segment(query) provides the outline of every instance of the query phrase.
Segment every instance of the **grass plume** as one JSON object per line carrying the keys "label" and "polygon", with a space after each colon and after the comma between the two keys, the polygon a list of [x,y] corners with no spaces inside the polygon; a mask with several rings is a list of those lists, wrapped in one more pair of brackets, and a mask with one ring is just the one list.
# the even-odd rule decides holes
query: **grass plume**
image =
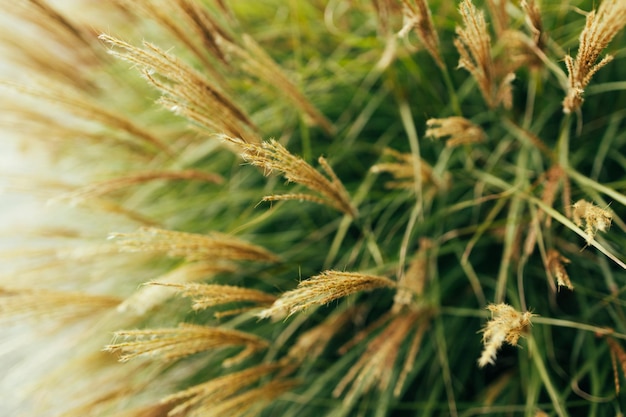
{"label": "grass plume", "polygon": [[143,252],[163,254],[173,257],[181,257],[189,261],[216,260],[243,260],[269,262],[276,262],[278,258],[263,248],[220,233],[215,233],[204,235],[180,232],[154,228],[142,228],[136,232],[130,233],[113,233],[108,238],[114,241],[121,251],[128,252]]}
{"label": "grass plume", "polygon": [[281,172],[289,182],[303,185],[316,194],[309,194],[302,193],[273,195],[264,197],[263,201],[293,200],[308,201],[332,207],[354,218],[358,217],[357,209],[351,204],[349,196],[342,183],[324,157],[319,157],[318,161],[328,178],[320,173],[302,159],[292,154],[276,140],[265,141],[260,145],[245,143],[231,137],[230,141],[240,146],[242,150],[242,157],[252,165],[261,167],[266,175],[276,171]]}
{"label": "grass plume", "polygon": [[484,348],[482,353],[478,361],[478,366],[482,368],[489,364],[495,364],[497,352],[505,342],[513,346],[517,346],[519,338],[529,331],[533,314],[529,312],[520,313],[510,306],[503,303],[501,304],[492,304],[486,307],[492,313],[492,318],[486,325],[482,331]]}
{"label": "grass plume", "polygon": [[270,317],[275,319],[285,317],[307,309],[315,305],[322,305],[354,293],[387,287],[395,287],[395,283],[384,277],[355,273],[330,270],[300,282],[297,289],[284,293],[275,301],[271,307],[259,313],[259,317],[264,318]]}
{"label": "grass plume", "polygon": [[[242,346],[246,348],[235,356],[224,361],[223,366],[228,367],[240,362],[255,352],[268,346],[267,342],[255,336],[229,329],[221,329],[182,323],[177,328],[119,331],[114,334],[114,343],[105,346],[105,350],[118,355],[121,362],[140,357],[162,358],[167,361],[175,360],[190,355],[212,349],[236,346]],[[116,342],[120,339],[124,341]]]}
{"label": "grass plume", "polygon": [[568,113],[577,111],[584,101],[583,96],[585,89],[595,74],[603,67],[613,60],[613,55],[607,55],[599,61],[598,60],[601,54],[606,48],[614,37],[626,26],[626,3],[616,0],[604,0],[597,9],[587,13],[585,26],[579,37],[579,48],[575,59],[569,55],[565,55],[565,62],[568,72],[568,86],[563,103],[563,112]]}

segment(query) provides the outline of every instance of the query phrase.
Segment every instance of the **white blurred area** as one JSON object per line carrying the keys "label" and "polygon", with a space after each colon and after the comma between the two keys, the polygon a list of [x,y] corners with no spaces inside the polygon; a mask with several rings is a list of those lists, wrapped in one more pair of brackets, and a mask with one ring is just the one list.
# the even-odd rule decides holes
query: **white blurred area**
{"label": "white blurred area", "polygon": [[[0,115],[0,249],[7,249],[15,244],[15,240],[19,235],[19,230],[32,227],[33,223],[40,219],[46,210],[40,199],[34,197],[32,192],[26,188],[25,180],[44,177],[48,176],[52,167],[51,160],[44,149],[38,149],[31,143],[24,142],[18,135],[11,131],[14,115],[8,112]],[[24,84],[29,82],[28,73],[13,62],[15,58],[15,46],[12,50],[4,45],[5,39],[0,38],[0,82]],[[29,28],[7,13],[0,13],[0,27],[13,33],[28,33]],[[4,87],[0,87],[0,100],[3,108],[10,108],[16,94]],[[5,8],[0,5],[0,10]]]}
{"label": "white blurred area", "polygon": [[[12,283],[19,287],[20,277],[11,260],[19,256],[19,251],[24,247],[26,230],[32,230],[36,224],[45,222],[47,208],[43,200],[36,197],[26,184],[26,179],[46,177],[52,168],[51,160],[43,149],[39,149],[24,141],[11,129],[14,116],[8,111],[0,115],[0,273],[3,285]],[[36,376],[43,369],[41,361],[50,361],[50,357],[45,358],[35,355],[38,339],[36,330],[26,325],[3,320],[0,338],[0,367],[2,371],[0,378],[0,416],[22,415],[26,412],[24,408],[26,392],[23,388],[30,375]],[[5,47],[5,39],[0,39],[0,82],[23,83],[29,81],[23,71],[11,62],[16,52]],[[0,13],[0,26],[6,30],[20,31],[25,30],[16,19],[12,19],[8,13]],[[13,93],[3,86],[0,89],[0,99],[3,108],[11,108]]]}
{"label": "white blurred area", "polygon": [[[22,237],[32,236],[40,229],[59,229],[83,219],[72,210],[69,217],[67,209],[58,204],[49,204],[49,200],[61,191],[54,187],[59,184],[76,185],[81,184],[83,179],[78,176],[76,162],[60,161],[44,132],[40,137],[33,137],[32,132],[27,132],[20,138],[20,132],[25,131],[23,117],[20,121],[10,109],[20,107],[28,109],[31,101],[33,106],[48,106],[45,102],[32,100],[2,85],[6,83],[29,86],[44,86],[50,81],[45,79],[45,74],[33,74],[20,66],[22,42],[30,47],[50,48],[51,42],[42,42],[41,46],[37,45],[37,38],[46,35],[30,22],[24,22],[4,10],[22,10],[28,2],[5,0],[0,0],[0,71],[0,108],[10,111],[0,111],[0,250],[15,248]],[[85,18],[87,22],[105,21],[109,18],[95,0],[47,0],[46,2],[73,19]],[[68,117],[52,103],[42,113],[51,118]],[[0,273],[4,270],[0,261]]]}
{"label": "white blurred area", "polygon": [[[49,204],[49,199],[59,191],[49,185],[59,181],[81,183],[71,166],[64,166],[45,144],[46,138],[21,137],[13,105],[19,100],[16,93],[2,84],[6,83],[26,85],[33,83],[34,77],[14,62],[19,59],[20,44],[15,41],[23,34],[32,34],[33,28],[4,12],[8,8],[28,3],[21,0],[0,0],[0,110],[0,130],[0,292],[5,288],[18,288],[27,286],[29,281],[24,279],[23,271],[31,268],[29,280],[38,280],[46,286],[45,272],[38,277],[37,266],[27,256],[29,250],[54,245],[55,241],[47,241],[37,236],[47,231],[71,229],[72,223],[90,224],[94,221],[76,210],[60,205]],[[23,322],[9,317],[0,317],[0,416],[41,416],[40,411],[34,412],[32,408],[38,405],[38,396],[43,394],[33,385],[57,366],[66,356],[74,354],[69,347],[78,334],[85,329],[85,325],[72,327],[55,334],[56,328],[33,321]],[[63,0],[50,2],[64,8],[73,7],[76,12],[80,11],[79,4],[85,5],[88,10],[89,1]],[[33,42],[33,36],[24,36],[25,42]],[[106,240],[106,234],[102,231],[102,240]],[[14,42],[7,48],[7,42]],[[4,306],[0,305],[0,315]],[[48,411],[49,416],[55,411]]]}

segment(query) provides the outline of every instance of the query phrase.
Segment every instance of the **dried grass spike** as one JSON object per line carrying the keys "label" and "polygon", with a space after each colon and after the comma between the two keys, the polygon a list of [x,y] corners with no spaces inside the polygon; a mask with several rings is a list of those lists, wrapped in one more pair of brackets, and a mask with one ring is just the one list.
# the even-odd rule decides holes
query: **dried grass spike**
{"label": "dried grass spike", "polygon": [[392,309],[396,313],[401,311],[406,307],[416,307],[416,298],[423,295],[424,289],[428,276],[428,265],[429,261],[428,254],[429,250],[433,245],[432,241],[426,238],[421,238],[419,247],[412,262],[406,272],[399,278],[396,295],[394,297],[394,303]]}
{"label": "dried grass spike", "polygon": [[258,317],[277,319],[292,315],[316,305],[325,305],[335,300],[358,292],[371,290],[386,287],[396,287],[395,282],[385,277],[329,270],[301,282],[296,289],[283,294],[275,301],[271,307],[259,313]]}
{"label": "dried grass spike", "polygon": [[565,268],[564,264],[570,263],[570,260],[563,256],[558,251],[554,249],[549,249],[546,256],[547,264],[547,268],[550,275],[554,276],[557,282],[558,287],[564,286],[571,290],[574,288],[571,282],[568,274]]}
{"label": "dried grass spike", "polygon": [[[382,162],[371,167],[370,170],[376,173],[388,172],[393,176],[394,180],[385,183],[385,187],[392,189],[398,189],[415,190],[415,166],[418,164],[414,155],[410,153],[401,153],[387,147],[382,153],[393,158],[392,162]],[[443,178],[436,178],[433,174],[433,170],[429,163],[423,159],[418,163],[421,171],[422,186],[425,186],[425,194],[429,195],[433,195],[438,191],[447,187],[447,176]]]}
{"label": "dried grass spike", "polygon": [[[175,288],[181,292],[183,296],[192,298],[193,302],[192,308],[196,311],[229,303],[240,302],[252,303],[263,306],[269,306],[276,300],[275,296],[261,291],[247,288],[228,285],[189,283],[178,284],[178,283],[153,282],[146,285],[161,286]],[[215,313],[222,315],[224,313]]]}
{"label": "dried grass spike", "polygon": [[274,195],[265,197],[265,201],[284,200],[305,200],[327,205],[336,209],[354,218],[358,217],[358,212],[351,202],[348,194],[342,183],[324,158],[320,157],[318,161],[329,178],[323,175],[302,159],[292,154],[283,146],[275,140],[271,140],[258,145],[244,142],[240,140],[226,137],[225,139],[241,147],[242,151],[242,157],[251,164],[262,168],[266,175],[274,171],[281,172],[287,180],[304,186],[317,194],[294,194]]}
{"label": "dried grass spike", "polygon": [[431,13],[426,0],[402,0],[405,24],[397,36],[404,37],[411,29],[415,32],[427,51],[435,61],[438,66],[443,69],[445,65],[441,57],[439,39],[433,23]]}
{"label": "dried grass spike", "polygon": [[613,55],[607,55],[598,62],[600,55],[619,31],[626,25],[626,3],[622,0],[604,0],[596,11],[591,11],[587,16],[585,26],[579,37],[579,49],[575,59],[568,55],[564,57],[568,73],[568,85],[566,95],[563,101],[563,111],[567,114],[577,111],[581,106],[584,100],[583,95],[586,87],[595,73],[613,59]]}
{"label": "dried grass spike", "polygon": [[226,134],[237,137],[241,137],[250,142],[260,142],[256,132],[256,128],[245,112],[239,108],[231,98],[216,85],[207,80],[204,76],[179,59],[147,41],[143,43],[143,50],[106,34],[102,34],[99,38],[111,46],[109,53],[118,58],[136,65],[144,77],[157,89],[164,95],[158,101],[165,108],[203,127],[214,134]]}
{"label": "dried grass spike", "polygon": [[[347,388],[351,386],[344,398],[344,403],[351,404],[359,392],[365,393],[375,387],[382,392],[391,386],[397,396],[407,375],[413,367],[415,355],[418,353],[423,334],[428,327],[429,322],[422,317],[422,312],[412,311],[405,314],[399,314],[394,316],[381,332],[369,341],[366,350],[340,381],[333,391],[333,396],[337,397],[343,394]],[[407,335],[413,334],[408,351],[405,354],[405,359],[400,378],[393,382],[394,369],[400,360],[403,346],[407,340]]]}
{"label": "dried grass spike", "polygon": [[543,50],[545,46],[545,34],[543,31],[543,25],[541,15],[541,11],[535,0],[523,0],[519,3],[525,13],[527,23],[532,33],[535,45],[539,50]]}
{"label": "dried grass spike", "polygon": [[523,336],[529,329],[531,325],[531,317],[534,315],[528,311],[523,313],[517,312],[512,306],[502,303],[498,304],[492,304],[486,307],[492,314],[492,318],[487,323],[483,330],[482,328],[484,349],[478,361],[478,366],[482,368],[488,364],[494,365],[497,353],[504,342],[516,347],[520,336]]}
{"label": "dried grass spike", "polygon": [[162,287],[165,285],[179,286],[189,285],[188,282],[195,282],[209,278],[219,273],[231,273],[236,270],[235,266],[226,264],[221,265],[215,262],[206,261],[208,262],[197,262],[186,264],[176,268],[152,282],[141,286],[138,290],[124,300],[124,302],[117,307],[117,311],[138,315],[142,315],[146,313],[164,302],[172,296],[171,292]]}
{"label": "dried grass spike", "polygon": [[460,4],[459,9],[463,22],[463,27],[457,26],[456,31],[457,37],[453,42],[460,56],[458,67],[466,69],[474,78],[488,107],[493,108],[502,105],[509,109],[512,103],[511,83],[515,76],[508,67],[500,62],[494,63],[491,53],[491,40],[483,12],[478,10],[470,0],[463,0]]}
{"label": "dried grass spike", "polygon": [[300,383],[293,379],[273,379],[257,388],[252,389],[227,399],[222,402],[215,404],[206,404],[193,412],[189,417],[202,417],[210,415],[239,416],[248,416],[259,415],[260,411],[269,403],[278,397],[299,385]]}
{"label": "dried grass spike", "polygon": [[306,359],[310,360],[319,357],[323,352],[332,338],[337,334],[346,329],[350,322],[358,312],[356,308],[352,308],[347,310],[334,313],[319,324],[300,335],[296,341],[289,350],[287,356],[294,359],[298,362],[302,362]]}
{"label": "dried grass spike", "polygon": [[493,86],[494,69],[491,54],[491,42],[483,12],[479,11],[470,0],[465,0],[459,4],[459,10],[463,19],[464,27],[457,27],[456,31],[458,38],[454,39],[454,44],[460,55],[458,67],[466,69],[474,77],[483,96],[489,107],[495,107],[492,90]]}
{"label": "dried grass spike", "polygon": [[41,320],[43,318],[49,318],[67,320],[74,320],[83,318],[87,315],[109,310],[114,308],[121,303],[122,299],[111,296],[89,294],[81,292],[69,292],[38,289],[12,289],[0,287],[0,320],[31,319]]}
{"label": "dried grass spike", "polygon": [[263,364],[215,378],[208,381],[191,387],[179,392],[169,395],[161,400],[162,403],[179,403],[169,411],[168,416],[174,416],[183,415],[190,410],[200,407],[219,403],[234,396],[239,392],[248,387],[256,383],[261,379],[270,375],[284,366],[282,364],[274,363]]}
{"label": "dried grass spike", "polygon": [[255,352],[269,346],[266,341],[253,335],[235,330],[209,327],[182,323],[176,328],[165,328],[141,330],[115,331],[114,338],[115,342],[120,339],[126,340],[108,345],[103,350],[119,354],[119,361],[124,362],[139,357],[159,357],[165,360],[176,360],[197,353],[209,350],[237,346],[243,346],[245,349],[235,356],[223,362],[224,367],[230,366],[243,360]]}
{"label": "dried grass spike", "polygon": [[448,138],[446,142],[446,147],[454,147],[466,144],[472,144],[484,142],[486,139],[486,135],[482,129],[467,119],[462,117],[449,117],[447,118],[432,118],[426,121],[427,129],[425,133],[425,137],[430,137],[434,139],[439,139]]}
{"label": "dried grass spike", "polygon": [[298,108],[303,111],[305,120],[323,129],[328,135],[333,136],[336,130],[332,122],[325,117],[287,76],[282,69],[276,62],[251,36],[244,34],[242,37],[242,46],[227,42],[224,46],[229,52],[243,60],[242,69],[251,75],[265,81],[270,87],[283,94]]}
{"label": "dried grass spike", "polygon": [[601,231],[603,232],[610,228],[612,220],[612,215],[609,211],[594,205],[594,204],[581,199],[573,205],[572,219],[576,225],[580,227],[585,226],[585,232],[587,236],[587,243],[590,243],[594,238],[597,231]]}
{"label": "dried grass spike", "polygon": [[203,181],[211,183],[219,184],[223,183],[224,179],[221,175],[193,170],[185,170],[183,171],[169,171],[147,172],[138,173],[93,184],[83,187],[76,191],[58,197],[57,200],[64,200],[79,201],[115,192],[121,189],[138,185],[153,181],[175,181],[186,180]]}
{"label": "dried grass spike", "polygon": [[197,234],[166,230],[157,228],[141,228],[135,233],[113,233],[108,237],[114,240],[122,252],[136,252],[159,253],[174,257],[182,257],[189,261],[218,260],[226,261],[233,260],[242,260],[268,262],[277,262],[278,258],[265,249],[230,236],[214,232],[208,235]]}
{"label": "dried grass spike", "polygon": [[614,372],[614,376],[616,391],[619,394],[620,389],[619,376],[617,372],[617,362],[619,362],[619,365],[622,371],[622,375],[626,378],[626,352],[618,342],[614,338],[608,337],[605,339],[609,347],[613,364]]}
{"label": "dried grass spike", "polygon": [[160,150],[168,156],[174,156],[174,151],[154,133],[137,123],[126,115],[116,110],[106,108],[83,93],[60,85],[33,86],[24,86],[7,83],[2,81],[0,85],[29,96],[56,104],[64,108],[71,114],[83,119],[97,122],[108,129],[120,131],[148,144],[152,148]]}

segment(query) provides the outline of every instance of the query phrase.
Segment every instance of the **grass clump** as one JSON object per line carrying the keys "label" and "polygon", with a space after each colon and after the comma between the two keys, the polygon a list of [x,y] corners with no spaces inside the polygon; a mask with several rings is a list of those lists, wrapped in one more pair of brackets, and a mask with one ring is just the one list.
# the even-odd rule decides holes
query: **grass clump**
{"label": "grass clump", "polygon": [[30,195],[28,221],[4,226],[0,280],[0,321],[5,331],[0,358],[6,365],[2,414],[69,416],[319,416],[621,415],[626,341],[624,189],[624,33],[626,5],[623,1],[479,1],[399,0],[307,2],[287,1],[150,0],[64,3],[33,0],[2,5],[11,22],[0,29],[7,63],[0,121],[5,134],[24,148],[26,161],[43,149],[44,164],[37,172],[3,173],[3,185],[8,196]]}

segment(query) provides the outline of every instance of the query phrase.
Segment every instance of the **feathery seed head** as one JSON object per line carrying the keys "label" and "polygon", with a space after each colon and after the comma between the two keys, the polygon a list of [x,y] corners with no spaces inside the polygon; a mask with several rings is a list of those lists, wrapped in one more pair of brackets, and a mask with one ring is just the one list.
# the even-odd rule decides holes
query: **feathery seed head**
{"label": "feathery seed head", "polygon": [[475,79],[481,92],[487,103],[491,107],[495,105],[492,99],[492,90],[493,64],[490,51],[491,47],[491,42],[483,12],[477,9],[470,0],[465,0],[458,6],[463,19],[464,27],[457,27],[456,31],[458,38],[454,39],[454,44],[461,57],[457,67],[466,69]]}
{"label": "feathery seed head", "polygon": [[614,379],[616,394],[619,394],[620,390],[620,380],[618,372],[618,363],[624,377],[626,377],[626,352],[623,348],[613,337],[607,336],[605,339],[609,347],[612,363],[614,374]]}
{"label": "feathery seed head", "polygon": [[525,13],[527,24],[531,31],[533,36],[533,40],[538,50],[543,50],[545,46],[546,36],[543,30],[543,25],[541,16],[541,12],[537,3],[533,0],[523,0],[519,3]]}
{"label": "feathery seed head", "polygon": [[613,216],[610,212],[582,199],[573,204],[572,220],[579,227],[585,226],[585,232],[587,236],[587,242],[590,243],[594,238],[597,231],[601,231],[603,232],[610,228]]}
{"label": "feathery seed head", "polygon": [[[181,292],[183,296],[192,298],[193,302],[192,308],[196,311],[231,303],[241,303],[239,302],[252,303],[262,306],[270,306],[276,299],[276,297],[261,291],[247,288],[228,285],[205,284],[193,283],[181,283],[183,284],[160,282],[151,282],[146,285],[175,288]],[[215,313],[216,317],[222,317],[233,312],[240,313],[242,309],[227,311]]]}
{"label": "feathery seed head", "polygon": [[288,181],[302,185],[316,194],[309,194],[302,193],[292,194],[273,195],[264,197],[264,201],[291,200],[304,200],[326,205],[334,208],[354,218],[358,217],[357,209],[351,204],[349,196],[342,183],[324,157],[320,157],[318,161],[328,178],[323,175],[302,159],[292,154],[276,140],[265,141],[261,145],[246,143],[238,139],[225,137],[225,139],[239,146],[242,151],[242,157],[251,164],[262,168],[266,176],[274,171],[281,172]]}
{"label": "feathery seed head", "polygon": [[492,304],[486,307],[491,312],[492,317],[483,330],[483,339],[484,349],[478,361],[478,365],[482,368],[488,364],[495,364],[497,352],[504,342],[516,347],[520,336],[524,335],[529,329],[531,325],[531,319],[534,315],[528,311],[523,313],[517,312],[512,306],[502,303],[498,304]]}
{"label": "feathery seed head", "polygon": [[588,13],[586,20],[586,24],[579,38],[579,47],[575,60],[570,55],[565,56],[565,62],[568,72],[568,86],[563,103],[563,110],[566,114],[577,111],[582,106],[584,90],[598,70],[613,60],[613,55],[607,55],[598,62],[599,56],[612,40],[626,25],[626,3],[622,0],[604,0],[597,9]]}
{"label": "feathery seed head", "polygon": [[431,13],[426,0],[402,0],[405,24],[397,36],[404,37],[411,29],[415,32],[427,51],[431,56],[439,67],[443,69],[445,65],[441,57],[440,52],[439,38],[433,23]]}
{"label": "feathery seed head", "polygon": [[38,321],[42,318],[68,320],[79,319],[89,314],[94,314],[107,311],[121,303],[122,299],[117,297],[74,292],[68,292],[37,289],[12,289],[0,287],[0,322],[9,319],[13,320],[17,318],[24,319],[32,319]]}
{"label": "feathery seed head", "polygon": [[509,68],[494,64],[491,52],[491,40],[483,12],[478,10],[470,0],[464,0],[459,4],[459,9],[463,22],[463,27],[457,26],[456,31],[457,37],[453,42],[460,56],[458,67],[466,70],[473,76],[488,107],[493,108],[502,105],[506,108],[510,108],[512,104],[512,97],[511,84],[515,77]]}
{"label": "feathery seed head", "polygon": [[117,308],[118,312],[133,314],[140,316],[160,305],[172,296],[171,291],[167,291],[164,287],[169,286],[180,287],[182,288],[192,282],[210,278],[219,273],[232,273],[236,271],[236,266],[225,264],[219,264],[215,262],[208,261],[204,262],[196,262],[184,264],[163,275],[155,280],[143,285],[121,303]]}
{"label": "feathery seed head", "polygon": [[398,313],[406,307],[412,308],[416,308],[416,298],[423,295],[428,277],[428,265],[429,261],[428,254],[433,245],[432,241],[426,238],[421,238],[419,247],[414,258],[405,272],[399,279],[392,309],[392,311]]}
{"label": "feathery seed head", "polygon": [[218,233],[213,233],[206,235],[173,231],[155,228],[143,228],[133,233],[114,233],[110,235],[122,252],[141,252],[166,254],[172,257],[182,257],[189,261],[222,260],[220,261],[241,260],[269,262],[277,262],[278,258],[265,249],[230,236]]}
{"label": "feathery seed head", "polygon": [[570,260],[562,255],[555,249],[549,249],[546,255],[547,269],[548,273],[556,279],[558,287],[564,286],[571,290],[574,288],[571,282],[568,274],[565,268],[564,264],[570,263]]}
{"label": "feathery seed head", "polygon": [[472,144],[484,142],[487,137],[481,128],[470,121],[462,117],[449,117],[440,119],[432,118],[426,121],[427,127],[425,136],[435,139],[449,138],[446,141],[446,146],[450,147],[454,147],[466,144]]}
{"label": "feathery seed head", "polygon": [[378,173],[388,173],[392,175],[393,180],[385,182],[385,187],[389,189],[401,189],[414,192],[416,188],[416,166],[418,164],[424,197],[429,199],[433,197],[438,193],[447,189],[450,184],[450,174],[447,172],[440,176],[434,175],[431,165],[423,159],[419,160],[411,153],[402,153],[386,147],[382,155],[391,157],[390,162],[383,162],[375,164],[370,168],[371,172]]}
{"label": "feathery seed head", "polygon": [[[119,360],[123,362],[139,357],[159,357],[166,361],[175,360],[194,354],[208,350],[236,346],[246,347],[239,354],[223,362],[223,366],[227,367],[239,363],[257,351],[264,349],[268,346],[268,342],[256,336],[235,330],[209,327],[181,323],[178,328],[117,331],[114,335],[114,343],[106,346],[104,350],[113,353],[119,353]],[[116,341],[123,338],[123,342]]]}
{"label": "feathery seed head", "polygon": [[290,371],[284,363],[269,363],[255,366],[231,373],[191,387],[163,398],[161,402],[165,404],[177,404],[169,411],[168,416],[202,416],[212,414],[217,410],[221,410],[219,415],[246,415],[253,409],[257,410],[264,404],[297,385],[295,381],[282,379],[275,376],[269,381],[264,383],[258,388],[252,388],[264,378],[270,377],[278,371]]}
{"label": "feathery seed head", "polygon": [[219,133],[243,138],[251,142],[261,142],[256,133],[257,129],[249,118],[221,88],[176,57],[148,42],[143,43],[143,50],[106,34],[101,34],[100,39],[111,46],[110,54],[120,59],[130,62],[138,68],[147,81],[163,94],[159,101],[163,107],[186,118],[214,134]]}
{"label": "feathery seed head", "polygon": [[372,290],[377,288],[392,287],[396,286],[395,282],[385,277],[329,270],[301,282],[296,289],[284,293],[275,301],[271,307],[259,313],[259,318],[268,318],[279,319],[307,309],[315,305],[325,305],[337,299],[359,292]]}

